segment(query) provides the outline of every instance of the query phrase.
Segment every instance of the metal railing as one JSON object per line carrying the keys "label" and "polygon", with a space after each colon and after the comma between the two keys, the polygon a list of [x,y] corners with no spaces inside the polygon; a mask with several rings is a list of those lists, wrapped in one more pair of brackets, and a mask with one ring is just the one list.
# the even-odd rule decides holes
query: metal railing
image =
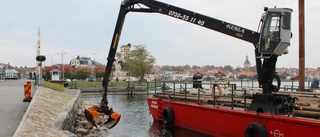
{"label": "metal railing", "polygon": [[[200,83],[202,85],[206,85],[210,87],[208,91],[209,91],[209,93],[201,92],[204,91],[199,88],[197,89],[196,93],[187,92],[192,89],[194,89],[193,84],[197,85],[199,83],[195,83],[191,81],[163,81],[161,86],[160,88],[155,85],[154,88],[154,96],[156,97],[160,97],[168,99],[175,101],[179,100],[184,102],[186,103],[190,101],[200,105],[201,103],[202,105],[202,99],[206,98],[207,99],[208,99],[207,103],[213,105],[213,107],[217,107],[219,103],[219,98],[228,99],[226,100],[230,99],[230,108],[233,109],[236,107],[236,100],[234,99],[243,99],[242,107],[246,110],[248,106],[247,103],[247,98],[246,94],[247,94],[246,90],[236,90],[236,84],[221,84],[215,83],[209,82],[211,83],[204,82],[206,83]],[[217,94],[216,87],[218,87],[219,85],[220,89],[222,85],[223,87],[221,88],[226,88],[230,89],[231,95],[222,95],[220,92],[218,96]],[[234,93],[237,92],[243,92],[242,96],[238,96]],[[149,90],[147,90],[147,94],[150,95]]]}
{"label": "metal railing", "polygon": [[[237,84],[238,87],[243,88],[259,88],[259,84],[257,80],[253,79],[241,79],[239,80],[229,80],[229,82],[233,84]],[[281,85],[280,89],[282,89],[286,91],[297,91],[298,89],[298,82],[300,81],[296,80],[283,80],[281,81]],[[305,90],[307,91],[311,89],[311,83],[313,82],[309,81],[305,81],[305,88],[306,86]]]}

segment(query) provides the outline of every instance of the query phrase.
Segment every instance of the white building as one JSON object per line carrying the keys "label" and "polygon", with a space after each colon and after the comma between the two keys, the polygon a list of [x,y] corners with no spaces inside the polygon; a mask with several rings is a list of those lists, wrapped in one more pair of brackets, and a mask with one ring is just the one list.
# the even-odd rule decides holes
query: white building
{"label": "white building", "polygon": [[75,68],[82,67],[91,67],[93,66],[93,62],[90,58],[86,57],[82,57],[78,56],[77,57],[73,59],[70,61],[70,65]]}
{"label": "white building", "polygon": [[120,48],[120,55],[116,61],[114,63],[114,67],[115,69],[111,76],[111,80],[116,81],[124,81],[131,80],[134,78],[130,78],[128,71],[128,66],[125,65],[129,57],[132,50],[131,49],[131,44],[129,43],[126,45],[122,45]]}

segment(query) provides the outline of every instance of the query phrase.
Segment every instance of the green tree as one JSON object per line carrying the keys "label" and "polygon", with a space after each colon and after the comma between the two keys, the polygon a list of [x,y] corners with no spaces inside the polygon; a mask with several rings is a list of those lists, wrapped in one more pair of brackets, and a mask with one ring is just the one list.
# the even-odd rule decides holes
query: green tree
{"label": "green tree", "polygon": [[130,56],[127,63],[129,68],[129,72],[131,76],[138,77],[139,79],[140,84],[144,78],[144,75],[148,73],[152,68],[155,62],[155,58],[146,50],[144,46],[140,45],[136,46],[134,46],[135,49],[131,51]]}
{"label": "green tree", "polygon": [[201,68],[201,67],[197,65],[193,65],[192,68],[193,69],[197,69]]}
{"label": "green tree", "polygon": [[180,66],[176,66],[175,68],[175,71],[181,71],[179,72],[184,71],[184,67],[179,65]]}
{"label": "green tree", "polygon": [[79,79],[85,79],[91,75],[91,70],[87,67],[80,67],[76,69],[75,73],[74,78]]}
{"label": "green tree", "polygon": [[206,69],[204,70],[211,70],[215,68],[215,66],[213,65],[206,65],[202,67]]}
{"label": "green tree", "polygon": [[207,72],[207,69],[204,67],[200,67],[199,70],[201,73]]}
{"label": "green tree", "polygon": [[67,78],[71,78],[72,79],[75,72],[75,70],[72,66],[68,65],[65,64],[64,67],[64,77]]}
{"label": "green tree", "polygon": [[50,71],[54,69],[54,67],[52,66],[45,66],[42,71],[43,76],[46,81],[51,80],[51,78]]}
{"label": "green tree", "polygon": [[185,70],[187,70],[191,68],[191,66],[187,64],[183,66]]}
{"label": "green tree", "polygon": [[233,67],[229,65],[227,65],[223,67],[223,70],[226,71],[232,71],[233,69]]}
{"label": "green tree", "polygon": [[105,67],[103,66],[97,66],[95,67],[96,75],[97,80],[99,78],[103,78],[105,73]]}
{"label": "green tree", "polygon": [[246,79],[248,77],[245,75],[242,75],[238,76],[238,79]]}

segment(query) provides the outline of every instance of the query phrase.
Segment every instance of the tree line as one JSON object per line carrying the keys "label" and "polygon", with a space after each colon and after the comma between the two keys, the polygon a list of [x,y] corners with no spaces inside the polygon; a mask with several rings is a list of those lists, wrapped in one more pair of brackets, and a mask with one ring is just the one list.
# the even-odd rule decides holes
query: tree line
{"label": "tree line", "polygon": [[79,67],[75,68],[70,65],[64,64],[59,64],[57,65],[49,66],[45,66],[42,71],[43,72],[43,76],[46,80],[50,80],[51,78],[50,71],[54,69],[57,69],[61,71],[62,74],[64,70],[64,79],[75,79],[84,80],[89,77],[93,76],[94,72],[97,78],[101,78],[104,76],[105,68],[104,66],[86,67]]}
{"label": "tree line", "polygon": [[200,72],[207,72],[208,70],[217,69],[218,69],[224,72],[232,72],[249,71],[256,72],[256,67],[254,66],[246,68],[238,67],[234,68],[230,65],[220,66],[210,65],[206,65],[202,66],[194,65],[191,66],[187,64],[185,65],[177,65],[179,66],[167,65],[161,66],[161,69],[164,71],[176,71],[181,72],[192,69],[198,70]]}

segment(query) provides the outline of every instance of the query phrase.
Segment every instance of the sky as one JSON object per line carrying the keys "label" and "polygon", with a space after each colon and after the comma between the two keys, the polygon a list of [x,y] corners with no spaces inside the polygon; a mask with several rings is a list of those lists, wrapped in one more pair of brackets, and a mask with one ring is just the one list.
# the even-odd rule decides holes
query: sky
{"label": "sky", "polygon": [[[45,65],[63,64],[68,64],[72,59],[78,56],[88,57],[101,63],[106,64],[110,46],[121,2],[123,2],[119,0],[30,0],[26,1],[22,0],[7,0],[0,3],[0,63],[9,63],[14,66],[23,66],[32,67],[36,65],[36,51],[38,36],[38,28],[41,28],[41,54],[46,56],[47,59]],[[127,14],[119,43],[119,47],[130,43],[133,45],[144,45],[149,52],[156,58],[156,65],[197,65],[201,66],[206,65],[242,67],[247,55],[251,64],[255,66],[254,48],[252,44],[223,34],[218,32],[179,20],[171,17],[156,13],[134,13],[132,12]],[[280,56],[277,63],[278,68],[299,68],[298,0],[228,0],[224,1],[212,0],[159,0],[166,3],[234,24],[255,31],[257,30],[260,18],[263,12],[263,7],[284,7],[293,9],[292,20],[292,31],[293,35],[289,49],[289,54]],[[317,31],[320,31],[320,3],[313,1],[305,1],[305,66],[309,68],[315,68],[320,67],[319,59],[320,43],[318,39],[320,35]]]}

